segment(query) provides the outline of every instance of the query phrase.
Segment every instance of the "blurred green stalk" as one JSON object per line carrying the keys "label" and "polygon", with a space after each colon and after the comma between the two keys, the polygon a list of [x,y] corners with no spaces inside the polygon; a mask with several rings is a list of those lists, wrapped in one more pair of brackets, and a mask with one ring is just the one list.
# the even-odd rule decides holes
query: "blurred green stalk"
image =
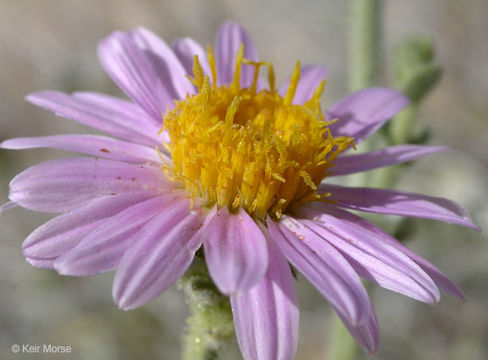
{"label": "blurred green stalk", "polygon": [[329,345],[326,360],[351,360],[355,359],[358,351],[358,347],[354,339],[350,334],[343,324],[339,317],[334,313],[333,316],[332,331],[329,340]]}
{"label": "blurred green stalk", "polygon": [[[350,29],[349,33],[350,39],[348,60],[349,58],[349,88],[350,92],[359,90],[376,85],[381,33],[381,26],[382,0],[352,0],[350,11]],[[360,173],[350,177],[353,186],[363,186],[367,185],[368,174]],[[361,150],[367,152],[372,150],[374,140],[369,139],[361,144]]]}
{"label": "blurred green stalk", "polygon": [[381,28],[381,18],[382,0],[353,0],[351,10],[350,35],[350,70],[349,74],[350,78],[350,90],[354,91],[369,87],[375,84],[377,75],[377,71],[379,43]]}

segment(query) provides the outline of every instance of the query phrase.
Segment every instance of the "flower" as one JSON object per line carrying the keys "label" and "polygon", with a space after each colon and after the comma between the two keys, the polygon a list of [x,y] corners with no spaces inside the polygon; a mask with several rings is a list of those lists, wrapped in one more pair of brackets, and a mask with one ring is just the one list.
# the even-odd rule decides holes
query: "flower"
{"label": "flower", "polygon": [[[63,213],[35,230],[23,243],[23,254],[34,267],[51,268],[64,275],[86,276],[116,269],[113,290],[114,301],[123,309],[135,309],[156,297],[177,280],[191,264],[197,250],[203,245],[208,271],[219,290],[230,297],[239,346],[246,359],[291,359],[295,353],[298,331],[298,311],[291,264],[308,279],[330,303],[354,337],[370,354],[376,350],[380,336],[374,311],[360,277],[423,302],[436,303],[440,298],[438,287],[463,299],[462,291],[430,263],[414,253],[379,228],[344,209],[434,219],[478,229],[463,210],[448,200],[404,192],[332,185],[326,179],[404,162],[447,149],[441,146],[396,146],[365,154],[343,155],[346,150],[368,137],[409,103],[403,94],[387,88],[371,88],[348,95],[324,113],[320,105],[326,71],[319,66],[296,67],[289,81],[279,89],[275,88],[273,65],[260,61],[252,41],[244,29],[234,22],[225,22],[217,35],[215,56],[210,46],[206,53],[200,45],[188,38],[177,40],[172,47],[143,27],[127,32],[116,32],[101,41],[98,52],[104,69],[132,101],[128,101],[101,94],[82,92],[69,95],[49,90],[28,95],[27,100],[52,112],[107,133],[116,138],[94,135],[63,135],[5,140],[0,147],[8,149],[55,148],[94,156],[58,159],[38,164],[17,175],[10,183],[10,200],[1,210],[19,206],[39,212]],[[268,69],[268,84],[259,76],[262,68]]]}

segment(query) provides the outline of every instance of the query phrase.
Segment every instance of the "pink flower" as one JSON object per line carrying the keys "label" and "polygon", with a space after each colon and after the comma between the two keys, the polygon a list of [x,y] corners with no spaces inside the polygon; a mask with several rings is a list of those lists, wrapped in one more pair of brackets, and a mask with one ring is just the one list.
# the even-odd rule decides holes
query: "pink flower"
{"label": "pink flower", "polygon": [[[354,143],[360,143],[409,103],[403,94],[387,88],[371,88],[351,94],[323,113],[319,101],[327,71],[319,66],[297,67],[289,82],[275,90],[272,65],[259,61],[255,46],[245,30],[235,23],[225,22],[217,35],[215,59],[210,48],[207,53],[193,39],[177,39],[172,48],[150,31],[140,28],[127,32],[116,32],[101,41],[98,52],[104,69],[132,101],[121,100],[106,95],[82,92],[69,95],[51,90],[30,94],[27,100],[52,112],[114,136],[72,135],[10,139],[0,145],[5,149],[55,148],[94,156],[47,161],[19,173],[10,183],[10,201],[2,210],[17,206],[40,212],[63,213],[35,230],[23,243],[24,256],[34,267],[51,268],[64,275],[86,276],[116,269],[113,290],[114,301],[123,309],[138,308],[162,293],[184,273],[202,245],[210,275],[221,292],[230,296],[239,344],[245,359],[292,359],[296,350],[299,316],[291,264],[308,279],[331,304],[360,345],[370,353],[377,349],[379,338],[377,319],[360,277],[423,302],[436,303],[440,297],[438,287],[463,299],[462,291],[436,268],[373,224],[343,209],[434,219],[478,229],[463,210],[448,200],[399,191],[345,187],[326,183],[329,177],[356,173],[408,161],[447,149],[441,146],[396,146],[366,154],[342,155]],[[260,66],[269,70],[268,84],[259,75]]]}

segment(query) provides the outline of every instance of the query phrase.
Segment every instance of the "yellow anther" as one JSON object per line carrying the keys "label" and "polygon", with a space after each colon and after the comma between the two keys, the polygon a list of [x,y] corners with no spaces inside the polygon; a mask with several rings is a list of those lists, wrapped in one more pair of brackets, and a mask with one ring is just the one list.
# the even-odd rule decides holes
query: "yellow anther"
{"label": "yellow anther", "polygon": [[305,106],[311,108],[315,106],[320,104],[320,98],[322,95],[326,84],[326,80],[322,80],[317,87],[314,92],[312,96],[304,105]]}
{"label": "yellow anther", "polygon": [[227,109],[225,117],[225,124],[230,127],[233,123],[236,114],[238,110],[241,99],[237,96],[235,96],[232,100],[231,104],[230,105]]}
{"label": "yellow anther", "polygon": [[292,104],[295,94],[300,78],[300,62],[298,61],[297,60],[294,71],[291,77],[289,86],[284,99],[283,103],[286,107]]}
{"label": "yellow anther", "polygon": [[217,71],[215,59],[212,49],[210,45],[208,45],[207,50],[207,52],[208,60],[211,72],[212,80],[212,82],[215,88],[217,85]]}
{"label": "yellow anther", "polygon": [[234,92],[238,92],[240,88],[240,77],[243,60],[243,50],[244,52],[243,44],[241,43],[238,51],[236,56],[234,74],[231,86]]}
{"label": "yellow anther", "polygon": [[202,109],[205,109],[205,105],[210,101],[211,92],[210,87],[209,80],[208,76],[205,76],[202,83],[199,87],[200,92],[199,92],[198,96],[199,94],[203,100],[202,105]]}
{"label": "yellow anther", "polygon": [[203,73],[202,68],[197,55],[194,55],[194,62],[193,66],[194,78],[195,82],[194,83],[197,87],[199,91],[201,87],[203,82]]}
{"label": "yellow anther", "polygon": [[237,194],[236,195],[233,202],[232,203],[231,207],[233,210],[237,209],[240,205],[240,196],[241,195]]}
{"label": "yellow anther", "polygon": [[279,181],[283,183],[286,183],[286,179],[284,177],[277,173],[273,173],[272,176]]}
{"label": "yellow anther", "polygon": [[270,63],[268,63],[268,76],[269,88],[271,93],[274,93],[276,89],[275,88],[275,77],[274,68],[272,64]]}
{"label": "yellow anther", "polygon": [[303,170],[302,169],[299,173],[299,174],[303,179],[306,185],[310,187],[312,190],[316,190],[317,188],[317,186],[313,183],[312,178],[309,173]]}
{"label": "yellow anther", "polygon": [[267,64],[268,63],[262,62],[257,62],[246,59],[243,60],[244,63],[249,65],[254,66],[254,74],[253,81],[250,88],[252,93],[254,93],[256,92],[257,84],[259,77],[259,73],[260,67]]}

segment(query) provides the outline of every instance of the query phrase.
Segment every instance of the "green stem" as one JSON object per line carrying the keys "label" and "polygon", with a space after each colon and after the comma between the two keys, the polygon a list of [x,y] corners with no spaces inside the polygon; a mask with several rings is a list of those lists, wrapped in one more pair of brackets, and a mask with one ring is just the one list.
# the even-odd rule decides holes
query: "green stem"
{"label": "green stem", "polygon": [[[350,23],[350,47],[349,89],[351,92],[375,85],[377,78],[379,45],[381,28],[381,20],[382,0],[353,0],[350,12],[351,16]],[[355,186],[367,186],[368,180],[368,175],[361,173],[350,177],[350,185]],[[371,151],[373,148],[374,139],[370,139],[362,143],[360,149],[365,152]]]}
{"label": "green stem", "polygon": [[187,329],[183,339],[184,345],[183,360],[213,360],[218,358],[218,352],[223,346],[232,336],[234,332],[234,327],[229,299],[220,293],[209,277],[208,272],[203,259],[197,256],[190,268],[181,279],[178,286],[184,291],[191,313],[187,321]]}
{"label": "green stem", "polygon": [[379,44],[380,27],[381,23],[380,15],[382,6],[382,0],[353,0],[351,12],[351,24],[350,72],[350,90],[353,91],[369,87],[375,84],[377,76],[377,68]]}

